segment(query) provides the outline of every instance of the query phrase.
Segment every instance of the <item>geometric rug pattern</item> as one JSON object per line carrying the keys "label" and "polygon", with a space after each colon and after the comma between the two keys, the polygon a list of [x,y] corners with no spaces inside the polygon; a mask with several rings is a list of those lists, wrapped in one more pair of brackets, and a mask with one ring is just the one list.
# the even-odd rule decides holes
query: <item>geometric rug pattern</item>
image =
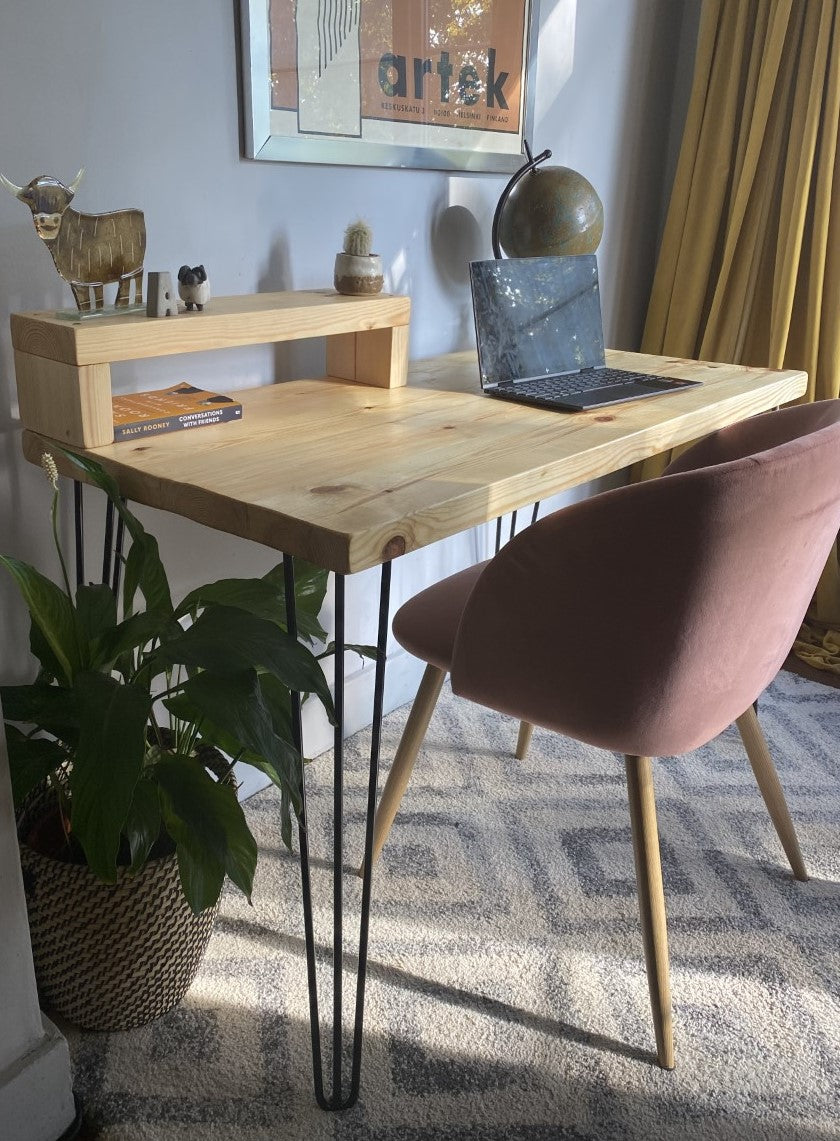
{"label": "geometric rug pattern", "polygon": [[[840,693],[784,672],[761,699],[759,714],[789,803],[811,880],[793,880],[734,728],[683,759],[656,759],[654,769],[670,940],[676,1069],[668,1074],[656,1065],[636,899],[622,758],[537,729],[526,761],[515,761],[516,723],[444,693],[374,880],[361,1095],[355,1108],[340,1114],[323,1113],[313,1102],[299,868],[279,840],[277,797],[268,789],[245,805],[261,850],[252,908],[234,889],[226,889],[217,926],[197,979],[181,1006],[147,1028],[116,1034],[84,1033],[65,1027],[87,1119],[82,1136],[110,1141],[327,1141],[550,1141],[753,1141],[825,1141],[840,1134]],[[327,754],[308,766],[317,940],[324,941],[332,923],[329,884],[321,867],[331,845],[331,758]],[[361,886],[352,869],[361,852],[361,818],[369,733],[347,742],[345,913],[351,917],[346,959],[352,963]],[[408,707],[385,718],[382,757],[392,757]]]}

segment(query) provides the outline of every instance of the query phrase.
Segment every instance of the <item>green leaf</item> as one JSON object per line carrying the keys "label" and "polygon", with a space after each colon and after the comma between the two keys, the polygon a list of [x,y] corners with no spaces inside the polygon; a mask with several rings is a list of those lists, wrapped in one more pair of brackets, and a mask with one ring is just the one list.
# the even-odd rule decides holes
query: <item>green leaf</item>
{"label": "green leaf", "polygon": [[9,556],[0,556],[0,565],[5,566],[15,580],[27,605],[32,619],[40,629],[61,671],[61,680],[70,682],[80,666],[75,614],[71,601],[62,590],[33,567]]}
{"label": "green leaf", "polygon": [[[240,762],[258,770],[268,777],[281,793],[281,825],[283,816],[282,807],[284,802],[293,806],[296,813],[300,811],[303,803],[302,799],[300,782],[291,784],[285,772],[281,773],[279,765],[255,754],[245,753],[240,757]],[[291,849],[291,832],[287,840],[285,832],[281,832],[283,839],[287,847]]]}
{"label": "green leaf", "polygon": [[160,834],[162,817],[157,788],[152,779],[140,779],[135,787],[128,815],[122,832],[128,840],[131,856],[130,873],[135,874],[145,862],[152,847]]}
{"label": "green leaf", "polygon": [[257,857],[257,846],[231,785],[219,783],[194,759],[173,755],[161,761],[154,770],[162,794],[161,801],[165,824],[177,847],[182,886],[193,911],[198,912],[216,903],[223,886],[218,874],[220,867],[243,892],[250,902]]}
{"label": "green leaf", "polygon": [[27,737],[13,725],[5,725],[14,806],[18,808],[33,789],[67,760],[67,750],[51,739],[42,737],[35,738]]}
{"label": "green leaf", "polygon": [[376,661],[378,652],[376,646],[364,644],[346,643],[344,649],[357,653],[360,657]]}
{"label": "green leaf", "polygon": [[[278,747],[273,757],[269,758],[248,750],[228,755],[236,755],[239,763],[252,767],[265,774],[279,790],[289,798],[297,811],[302,807],[301,786],[300,775],[303,763],[299,753],[290,745],[278,740]],[[215,727],[208,727],[210,734],[209,738],[202,736],[202,740],[213,744],[218,748],[223,749],[224,735],[215,731]]]}
{"label": "green leaf", "polygon": [[[280,815],[281,825],[281,837],[282,841],[288,850],[292,852],[292,831],[291,808],[290,797],[285,789],[281,791]],[[300,809],[298,807],[295,811],[299,813]]]}
{"label": "green leaf", "polygon": [[322,609],[329,579],[329,575],[326,570],[298,557],[295,561],[295,589],[297,605],[313,617],[317,617]]}
{"label": "green leaf", "polygon": [[121,683],[103,674],[84,671],[76,680],[80,722],[79,742],[70,776],[72,807],[72,829],[84,849],[87,861],[93,872],[108,883],[116,878],[116,863],[121,833],[127,819],[135,788],[142,769],[145,750],[145,731],[152,704],[150,695],[140,687]]}
{"label": "green leaf", "polygon": [[113,477],[106,473],[98,462],[57,447],[58,451],[62,453],[68,460],[83,471],[90,477],[90,481],[103,490],[119,510],[123,505],[119,488]]}
{"label": "green leaf", "polygon": [[[270,735],[263,714],[259,714],[259,723],[248,731],[242,727],[243,708],[237,704],[232,717],[217,700],[215,690],[209,691],[201,709],[188,696],[189,691],[167,699],[164,704],[175,717],[184,722],[200,725],[200,739],[202,743],[213,746],[229,757],[262,771],[282,790],[290,790],[295,806],[300,804],[300,777],[302,762],[300,754],[289,741],[288,692],[270,675],[260,675],[257,683],[269,722],[274,730],[274,736]],[[272,682],[286,696],[286,709],[278,712],[272,706],[272,698],[265,695],[263,682]],[[247,734],[250,741],[260,740],[263,748],[271,748],[271,754],[266,757],[245,744],[241,738]],[[253,690],[237,691],[234,701],[250,700]],[[202,688],[213,683],[208,681],[210,675],[204,675],[196,688]],[[226,697],[230,689],[229,679],[223,679],[223,688]],[[226,727],[219,725],[215,719],[225,720]]]}
{"label": "green leaf", "polygon": [[104,491],[117,510],[125,525],[133,541],[137,541],[138,537],[145,533],[143,526],[126,505],[116,480],[95,460],[68,451],[58,446],[57,450],[61,452],[69,461],[87,474],[90,481]]}
{"label": "green leaf", "polygon": [[211,670],[219,674],[234,674],[252,667],[268,670],[288,687],[306,693],[317,693],[334,724],[335,717],[331,695],[320,666],[310,651],[287,633],[272,623],[233,608],[217,606],[203,612],[193,625],[158,651],[159,660],[171,664],[182,664],[190,667]]}
{"label": "green leaf", "polygon": [[88,475],[90,481],[103,490],[114,505],[131,537],[132,544],[127,557],[124,581],[124,610],[127,614],[132,612],[134,595],[138,587],[142,592],[148,608],[172,612],[172,603],[166,574],[160,558],[156,540],[146,532],[142,524],[124,502],[117,482],[96,461],[59,448],[64,456]]}
{"label": "green leaf", "polygon": [[175,615],[179,617],[215,604],[234,607],[273,622],[285,625],[285,610],[283,593],[275,584],[264,579],[230,578],[204,585],[190,592],[176,608]]}
{"label": "green leaf", "polygon": [[171,621],[170,617],[157,611],[146,611],[131,615],[102,637],[97,648],[96,664],[102,667],[117,660],[121,655],[142,647],[157,639],[169,628]]}
{"label": "green leaf", "polygon": [[0,687],[0,696],[6,720],[30,724],[45,732],[49,733],[73,747],[77,743],[79,730],[79,715],[75,690],[63,686],[47,684],[40,680],[28,685]]}
{"label": "green leaf", "polygon": [[258,683],[262,700],[270,715],[273,729],[276,735],[284,741],[293,742],[291,711],[291,696],[289,690],[273,673],[258,673]]}
{"label": "green leaf", "polygon": [[[198,713],[199,718],[206,719],[224,733],[228,734],[235,744],[234,748],[225,750],[234,755],[243,748],[263,757],[271,758],[278,747],[269,711],[264,706],[256,672],[252,670],[243,670],[239,674],[220,676],[208,671],[202,672],[184,682],[182,695]],[[163,704],[174,711],[178,707],[167,699]]]}
{"label": "green leaf", "polygon": [[45,680],[61,680],[63,671],[60,664],[49,643],[38,625],[34,620],[30,620],[30,629],[29,642],[31,652],[39,663],[41,668],[40,673]]}
{"label": "green leaf", "polygon": [[122,600],[123,614],[128,617],[135,613],[135,597],[140,586],[140,579],[142,575],[144,557],[142,545],[133,541],[126,555],[122,556],[123,572],[123,583]]}
{"label": "green leaf", "polygon": [[[345,643],[345,651],[353,651],[363,658],[367,658],[375,661],[377,657],[377,647],[370,645]],[[335,653],[335,641],[330,641],[325,648],[324,651],[317,655],[319,661]]]}
{"label": "green leaf", "polygon": [[85,669],[99,664],[95,645],[100,638],[115,627],[117,623],[117,614],[116,601],[110,587],[101,584],[79,585],[76,594],[76,608],[78,624],[85,653]]}
{"label": "green leaf", "polygon": [[162,814],[167,831],[175,842],[180,881],[183,893],[193,912],[197,914],[215,905],[219,898],[224,884],[225,870],[224,863],[207,852],[185,824],[174,812],[166,795],[161,791]]}
{"label": "green leaf", "polygon": [[159,553],[157,540],[142,529],[134,538],[125,561],[123,599],[124,613],[129,614],[133,611],[135,597],[138,587],[143,595],[147,609],[163,612],[168,615],[173,614],[173,606],[167,577]]}
{"label": "green leaf", "polygon": [[[180,721],[189,724],[197,724],[203,719],[204,713],[182,692],[178,692],[164,699],[163,704],[172,715]],[[186,680],[183,684],[187,685]]]}
{"label": "green leaf", "polygon": [[[329,577],[328,572],[300,558],[295,558],[295,581],[296,615],[298,635],[310,643],[314,641],[325,642],[327,637],[326,632],[317,619],[323,607]],[[285,628],[285,579],[282,561],[264,576],[264,580],[276,586],[280,592],[283,606],[283,624]]]}

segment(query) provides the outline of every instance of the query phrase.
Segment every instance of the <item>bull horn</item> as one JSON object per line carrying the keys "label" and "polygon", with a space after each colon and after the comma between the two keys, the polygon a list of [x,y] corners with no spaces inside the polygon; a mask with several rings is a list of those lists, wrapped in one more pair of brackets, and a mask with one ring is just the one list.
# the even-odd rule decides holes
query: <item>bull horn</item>
{"label": "bull horn", "polygon": [[13,183],[0,173],[0,183],[11,193],[18,198],[22,196],[24,188]]}
{"label": "bull horn", "polygon": [[82,180],[86,169],[82,167],[73,181],[68,188],[72,196],[75,195]]}

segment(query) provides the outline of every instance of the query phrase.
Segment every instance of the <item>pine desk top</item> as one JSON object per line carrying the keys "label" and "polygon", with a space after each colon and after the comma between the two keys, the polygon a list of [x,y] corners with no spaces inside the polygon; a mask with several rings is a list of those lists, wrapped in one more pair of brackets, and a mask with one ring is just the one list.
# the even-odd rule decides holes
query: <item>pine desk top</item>
{"label": "pine desk top", "polygon": [[[702,386],[590,412],[568,414],[528,408],[479,395],[475,353],[464,352],[411,363],[407,388],[380,389],[331,379],[288,381],[236,393],[244,408],[242,421],[85,450],[115,476],[125,497],[307,559],[327,569],[345,573],[360,571],[696,438],[722,426],[795,399],[806,391],[806,373],[795,370],[781,371],[609,352],[608,364],[703,380]],[[51,443],[47,437],[24,431],[24,454],[35,463]],[[72,471],[56,456],[65,475]]]}

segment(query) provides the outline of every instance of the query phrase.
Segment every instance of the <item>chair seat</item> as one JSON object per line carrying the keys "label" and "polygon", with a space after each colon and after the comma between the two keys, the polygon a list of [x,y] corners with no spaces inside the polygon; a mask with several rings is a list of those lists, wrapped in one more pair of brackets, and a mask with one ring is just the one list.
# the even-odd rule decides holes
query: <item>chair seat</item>
{"label": "chair seat", "polygon": [[459,622],[467,600],[479,576],[487,564],[485,561],[448,577],[414,596],[396,612],[393,622],[393,632],[398,642],[412,654],[444,671],[449,673]]}

